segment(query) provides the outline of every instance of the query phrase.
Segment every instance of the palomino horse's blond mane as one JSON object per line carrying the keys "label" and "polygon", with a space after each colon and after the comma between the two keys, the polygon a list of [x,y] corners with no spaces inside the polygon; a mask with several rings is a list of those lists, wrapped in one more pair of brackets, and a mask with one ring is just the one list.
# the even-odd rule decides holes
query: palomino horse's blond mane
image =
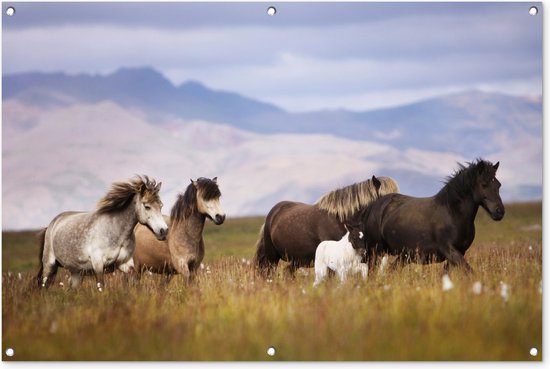
{"label": "palomino horse's blond mane", "polygon": [[[340,222],[343,222],[353,215],[360,209],[368,205],[378,197],[375,187],[371,179],[366,181],[353,184],[330,192],[321,197],[315,204],[320,208],[337,217]],[[396,182],[391,177],[377,177],[381,184],[379,191],[380,196],[390,193],[399,192],[399,188]]]}

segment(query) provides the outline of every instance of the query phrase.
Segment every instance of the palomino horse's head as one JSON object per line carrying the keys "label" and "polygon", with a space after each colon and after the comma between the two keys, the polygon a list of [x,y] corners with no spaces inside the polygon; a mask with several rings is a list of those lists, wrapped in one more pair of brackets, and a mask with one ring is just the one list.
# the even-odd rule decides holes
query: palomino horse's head
{"label": "palomino horse's head", "polygon": [[168,227],[161,212],[163,204],[160,198],[159,193],[162,183],[163,182],[156,183],[155,179],[149,179],[147,176],[140,177],[135,183],[136,193],[135,199],[136,211],[138,222],[148,227],[155,235],[158,240],[165,240],[168,232]]}
{"label": "palomino horse's head", "polygon": [[476,165],[476,169],[477,179],[473,190],[474,194],[474,200],[480,204],[489,214],[493,220],[499,221],[504,217],[505,209],[500,196],[499,191],[501,184],[496,178],[496,172],[499,166],[499,161],[494,165],[489,162],[480,160]]}
{"label": "palomino horse's head", "polygon": [[221,225],[224,221],[226,217],[225,213],[222,208],[220,202],[221,193],[217,183],[217,177],[210,179],[202,177],[195,181],[191,179],[191,181],[196,190],[196,198],[197,210],[213,221],[217,225]]}

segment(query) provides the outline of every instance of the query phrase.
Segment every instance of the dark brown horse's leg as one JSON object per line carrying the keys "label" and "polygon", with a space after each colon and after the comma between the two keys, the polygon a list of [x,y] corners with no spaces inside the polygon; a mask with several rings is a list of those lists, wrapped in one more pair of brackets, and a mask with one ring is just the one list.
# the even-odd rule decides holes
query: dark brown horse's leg
{"label": "dark brown horse's leg", "polygon": [[447,260],[447,269],[450,267],[460,267],[464,269],[468,274],[472,274],[473,270],[467,262],[462,254],[452,246],[450,244],[449,246],[440,250]]}
{"label": "dark brown horse's leg", "polygon": [[293,278],[295,278],[295,274],[296,270],[300,267],[294,262],[290,262],[290,264],[286,267],[285,268],[285,273],[288,277]]}

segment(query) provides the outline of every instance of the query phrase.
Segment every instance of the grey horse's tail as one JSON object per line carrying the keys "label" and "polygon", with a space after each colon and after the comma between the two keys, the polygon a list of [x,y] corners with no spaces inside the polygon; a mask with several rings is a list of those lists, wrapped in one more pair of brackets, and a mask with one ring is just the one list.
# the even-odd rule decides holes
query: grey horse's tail
{"label": "grey horse's tail", "polygon": [[43,228],[45,229],[40,230],[37,236],[38,236],[39,246],[39,262],[40,268],[36,278],[38,287],[41,287],[42,283],[41,281],[42,279],[43,268],[44,268],[43,262],[43,258],[45,243],[45,237],[47,228]]}

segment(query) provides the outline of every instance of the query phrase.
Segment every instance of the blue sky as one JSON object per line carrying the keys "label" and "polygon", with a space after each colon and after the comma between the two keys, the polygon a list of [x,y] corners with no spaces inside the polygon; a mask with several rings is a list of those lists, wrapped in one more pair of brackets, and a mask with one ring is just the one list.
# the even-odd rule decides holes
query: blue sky
{"label": "blue sky", "polygon": [[[69,73],[110,73],[121,67],[152,66],[176,84],[189,80],[199,80],[211,88],[235,91],[254,98],[271,102],[291,111],[344,108],[358,110],[397,105],[430,97],[474,88],[511,94],[538,95],[542,93],[542,6],[538,3],[275,3],[278,11],[272,18],[265,13],[268,3],[7,3],[2,7],[14,6],[17,14],[8,18],[3,10],[3,74],[31,71],[63,71]],[[532,4],[539,5],[540,15],[530,17],[528,10]]]}

